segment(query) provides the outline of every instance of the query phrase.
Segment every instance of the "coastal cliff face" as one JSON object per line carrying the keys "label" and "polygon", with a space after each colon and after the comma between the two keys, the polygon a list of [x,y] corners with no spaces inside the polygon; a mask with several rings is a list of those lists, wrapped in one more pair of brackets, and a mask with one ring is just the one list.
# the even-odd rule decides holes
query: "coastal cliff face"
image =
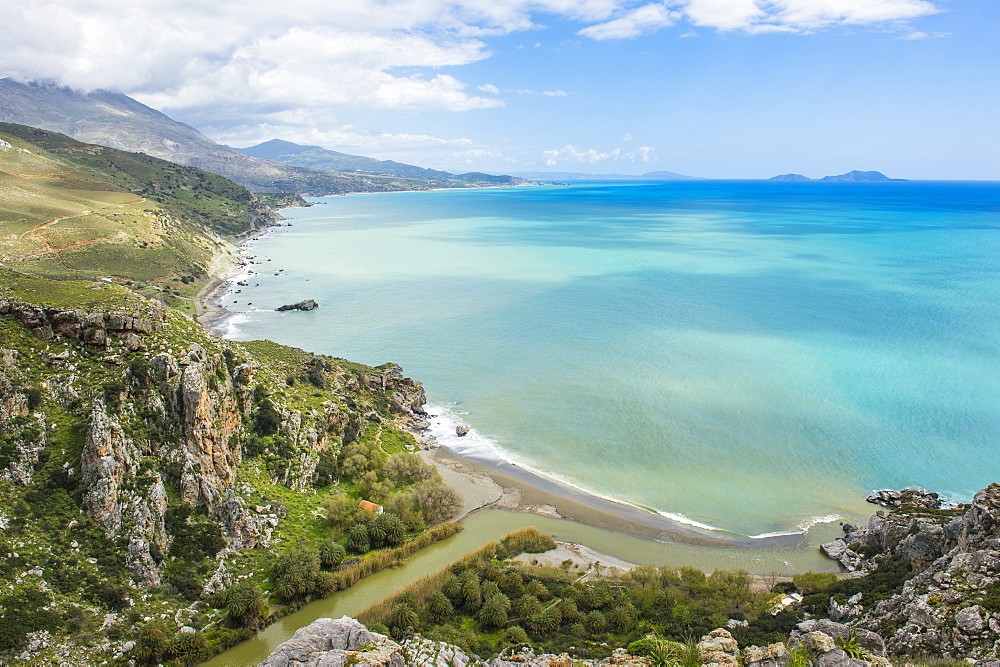
{"label": "coastal cliff face", "polygon": [[[106,613],[114,615],[111,625],[129,626],[121,610],[143,606],[153,588],[176,592],[194,586],[191,595],[219,589],[231,582],[226,556],[272,543],[289,509],[265,498],[275,485],[304,494],[316,485],[316,466],[375,428],[384,437],[406,438],[399,427],[422,414],[423,389],[392,364],[376,369],[268,343],[242,345],[210,336],[187,317],[111,284],[57,282],[22,276],[14,289],[0,289],[0,552],[9,554],[0,579],[11,580],[15,593],[25,586],[52,605],[70,608],[83,602],[82,618],[101,626]],[[117,644],[105,640],[105,649],[85,652],[83,661],[113,656]],[[23,297],[45,287],[59,298],[36,304]],[[0,632],[0,656],[22,645]],[[9,615],[15,602],[0,595],[0,614]],[[70,635],[57,620],[49,619],[53,636]],[[42,572],[26,579],[23,571]],[[64,655],[82,656],[67,647]]]}
{"label": "coastal cliff face", "polygon": [[876,631],[886,638],[886,648],[891,655],[915,656],[939,656],[952,659],[996,660],[1000,654],[1000,484],[994,483],[976,494],[970,505],[943,509],[935,494],[905,490],[900,498],[879,499],[887,506],[897,508],[890,512],[878,511],[864,527],[845,526],[846,536],[822,547],[826,553],[858,576],[870,576],[891,561],[906,567],[912,572],[899,592],[872,605],[861,599],[843,604],[831,599],[831,616],[852,618],[850,626]]}
{"label": "coastal cliff face", "polygon": [[957,516],[940,518],[936,523],[920,517],[920,510],[903,511],[902,515],[910,514],[907,532],[899,534],[901,522],[875,516],[867,531],[867,541],[885,545],[883,553],[891,553],[911,560],[917,573],[904,586],[902,592],[868,609],[856,622],[857,626],[878,631],[885,636],[889,653],[901,655],[934,655],[954,659],[997,660],[1000,655],[1000,484],[995,483],[976,494],[970,506]]}

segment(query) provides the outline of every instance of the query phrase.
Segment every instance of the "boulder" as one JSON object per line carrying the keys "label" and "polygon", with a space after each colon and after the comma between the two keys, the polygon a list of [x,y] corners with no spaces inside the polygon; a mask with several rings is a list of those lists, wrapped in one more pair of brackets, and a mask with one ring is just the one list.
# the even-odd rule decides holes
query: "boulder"
{"label": "boulder", "polygon": [[357,620],[345,616],[339,619],[321,618],[298,630],[292,638],[282,643],[261,663],[259,667],[285,667],[289,665],[340,667],[347,665],[378,665],[386,667],[404,667],[406,660],[401,646],[384,635],[371,632]]}
{"label": "boulder", "polygon": [[700,639],[697,645],[698,654],[703,665],[738,665],[739,648],[737,642],[729,631],[719,627]]}

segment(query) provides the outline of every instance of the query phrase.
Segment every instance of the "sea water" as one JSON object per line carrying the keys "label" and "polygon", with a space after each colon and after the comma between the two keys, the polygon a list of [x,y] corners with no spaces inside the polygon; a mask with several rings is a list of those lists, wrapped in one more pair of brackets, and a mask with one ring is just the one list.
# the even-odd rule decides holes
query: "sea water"
{"label": "sea water", "polygon": [[[245,247],[257,259],[248,286],[225,297],[231,338],[264,338],[373,365],[391,361],[425,384],[444,444],[480,459],[504,458],[594,492],[697,523],[752,535],[799,530],[813,522],[857,515],[868,489],[921,485],[963,501],[1000,475],[1000,184],[971,182],[789,183],[758,181],[683,181],[660,183],[599,183],[356,195],[314,199],[315,207],[285,210],[292,226],[275,229]],[[274,312],[274,307],[310,298],[322,305],[312,312]],[[452,434],[456,418],[475,429],[463,439]]]}

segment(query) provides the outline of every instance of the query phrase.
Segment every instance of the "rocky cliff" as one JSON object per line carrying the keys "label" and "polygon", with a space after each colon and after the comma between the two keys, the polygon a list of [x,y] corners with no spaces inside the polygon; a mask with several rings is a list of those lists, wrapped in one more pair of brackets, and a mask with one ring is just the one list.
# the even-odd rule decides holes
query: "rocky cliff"
{"label": "rocky cliff", "polygon": [[[892,562],[901,563],[912,571],[899,593],[873,604],[861,604],[847,613],[855,617],[850,624],[855,627],[877,631],[884,636],[889,654],[907,656],[940,656],[953,659],[997,660],[1000,655],[1000,484],[995,483],[976,494],[970,505],[943,509],[936,494],[909,490],[900,496],[879,497],[878,502],[897,509],[891,512],[878,511],[865,527],[846,526],[846,537],[823,546],[827,554],[858,575],[867,575]],[[832,601],[831,610],[838,606]]]}
{"label": "rocky cliff", "polygon": [[[150,589],[161,588],[181,607],[203,590],[217,590],[231,580],[225,559],[273,543],[285,519],[300,524],[320,503],[292,509],[267,500],[270,487],[311,494],[321,458],[335,461],[341,448],[370,434],[406,440],[399,426],[421,415],[424,390],[391,364],[376,369],[267,343],[245,345],[212,337],[184,315],[111,284],[49,281],[24,276],[0,292],[0,552],[9,554],[0,576],[16,592],[26,585],[56,609],[70,609],[84,601],[94,606],[75,613],[93,621],[124,608],[144,606]],[[19,639],[0,631],[0,656],[29,638],[27,630]],[[7,619],[17,601],[0,596],[0,611]],[[48,289],[50,299],[30,302],[26,297]],[[50,620],[71,641],[65,620]],[[37,581],[20,572],[41,570]],[[128,627],[125,617],[107,623]]]}

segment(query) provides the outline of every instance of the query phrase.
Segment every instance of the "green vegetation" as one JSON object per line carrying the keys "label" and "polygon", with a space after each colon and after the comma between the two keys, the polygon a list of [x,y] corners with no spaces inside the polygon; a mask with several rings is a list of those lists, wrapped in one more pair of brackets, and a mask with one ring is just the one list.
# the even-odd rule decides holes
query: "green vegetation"
{"label": "green vegetation", "polygon": [[[138,643],[128,658],[148,663],[198,661],[242,639],[248,631],[315,598],[347,587],[460,530],[457,524],[443,522],[457,502],[435,471],[414,454],[415,440],[398,426],[390,394],[417,390],[387,371],[261,341],[243,344],[212,337],[186,315],[153,304],[127,287],[101,281],[55,280],[0,268],[0,300],[28,305],[0,317],[0,403],[8,407],[0,417],[0,464],[24,476],[0,478],[0,553],[16,555],[0,562],[1,653],[19,650],[40,630],[58,638],[36,658],[44,660],[58,649],[87,665],[105,661],[130,638]],[[207,473],[202,459],[184,459],[203,445],[186,431],[180,374],[194,369],[210,415],[200,428],[224,457],[218,460],[240,500],[236,508],[221,512],[225,486]],[[80,469],[97,400],[113,424],[109,437],[118,477],[97,484]],[[53,330],[53,337],[42,340],[21,322],[34,317],[60,318],[64,312],[109,326],[112,318],[144,318],[147,329],[132,339],[105,328],[100,340],[80,329]],[[368,544],[347,559],[350,530],[364,531]],[[95,488],[109,489],[99,521],[94,518]],[[195,494],[211,484],[223,489],[212,503]],[[381,515],[358,507],[361,500],[373,500],[387,509]],[[142,582],[138,563],[158,574],[153,582]],[[162,484],[163,510],[151,501]],[[223,558],[226,576],[214,582]]]}

